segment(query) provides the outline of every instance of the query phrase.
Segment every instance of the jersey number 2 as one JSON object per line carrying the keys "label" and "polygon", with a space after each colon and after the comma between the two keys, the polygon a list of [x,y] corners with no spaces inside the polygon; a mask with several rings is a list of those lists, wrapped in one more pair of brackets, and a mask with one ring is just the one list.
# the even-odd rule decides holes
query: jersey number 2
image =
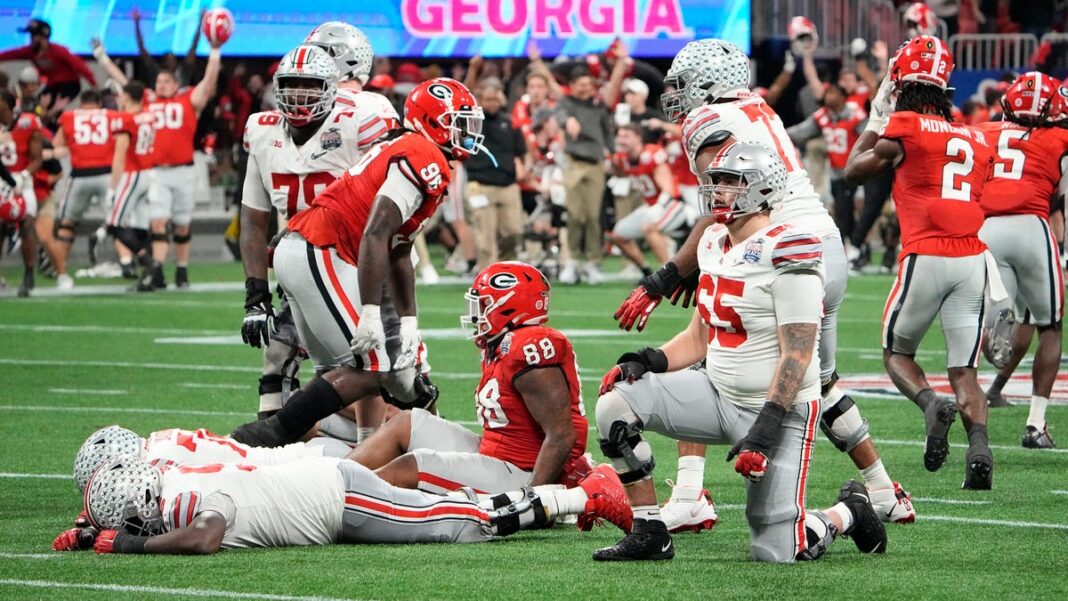
{"label": "jersey number 2", "polygon": [[948,162],[944,165],[942,173],[942,186],[941,195],[943,199],[970,202],[972,186],[966,179],[971,173],[974,167],[974,150],[969,142],[961,138],[950,138],[947,143],[945,155],[958,160]]}
{"label": "jersey number 2", "polygon": [[722,277],[714,279],[708,274],[701,275],[698,291],[698,308],[703,319],[709,326],[709,344],[717,340],[721,348],[736,348],[747,340],[747,334],[740,316],[735,309],[722,303],[724,295],[739,297],[743,296],[745,282]]}

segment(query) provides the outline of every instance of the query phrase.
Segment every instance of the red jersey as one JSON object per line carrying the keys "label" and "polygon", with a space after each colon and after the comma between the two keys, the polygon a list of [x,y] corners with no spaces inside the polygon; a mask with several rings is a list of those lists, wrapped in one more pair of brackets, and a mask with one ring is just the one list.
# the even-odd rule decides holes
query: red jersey
{"label": "red jersey", "polygon": [[114,153],[114,139],[111,132],[118,130],[116,126],[121,122],[121,114],[107,109],[77,109],[60,114],[59,127],[63,132],[65,140],[70,152],[72,172],[87,170],[96,171],[110,169]]}
{"label": "red jersey", "polygon": [[156,122],[154,153],[155,164],[159,166],[176,166],[192,164],[197,120],[196,112],[190,100],[192,88],[169,98],[159,98],[153,92],[146,90],[143,101],[147,110],[155,114]]}
{"label": "red jersey", "polygon": [[1058,188],[1063,175],[1068,167],[1068,131],[1056,127],[1030,128],[1007,121],[982,123],[976,127],[983,131],[995,152],[991,178],[983,188],[980,203],[987,216],[1031,214],[1048,220],[1051,200],[1058,192]]}
{"label": "red jersey", "polygon": [[516,329],[504,335],[494,351],[482,351],[482,378],[476,393],[476,406],[477,416],[484,426],[479,453],[511,463],[524,470],[532,470],[546,435],[530,413],[523,399],[514,386],[514,379],[532,369],[555,366],[561,369],[567,381],[570,396],[571,420],[577,436],[567,462],[579,459],[585,451],[588,432],[576,358],[569,340],[557,330],[544,326],[529,326]]}
{"label": "red jersey", "polygon": [[340,257],[352,265],[358,265],[359,248],[373,202],[389,176],[395,164],[400,173],[420,190],[422,197],[413,205],[400,206],[400,200],[391,196],[401,210],[404,221],[393,239],[393,246],[412,240],[435,211],[445,196],[451,175],[449,164],[442,150],[422,135],[411,131],[404,131],[395,137],[372,146],[363,156],[359,162],[331,184],[313,200],[308,208],[289,220],[288,229],[298,232],[310,243],[319,247],[336,247]]}
{"label": "red jersey", "polygon": [[846,166],[850,152],[859,137],[862,124],[867,120],[867,114],[858,104],[848,103],[840,114],[835,114],[826,107],[822,107],[813,114],[813,120],[820,129],[825,140],[828,160],[832,168],[838,170],[843,170]]}
{"label": "red jersey", "polygon": [[19,114],[10,133],[11,140],[0,146],[0,161],[13,173],[25,170],[29,163],[29,144],[35,132],[40,132],[44,136],[45,129],[40,119],[35,113],[29,112]]}
{"label": "red jersey", "polygon": [[679,140],[673,140],[668,143],[666,148],[671,162],[671,169],[678,186],[688,186],[695,187],[699,185],[697,177],[690,168],[689,160]]}
{"label": "red jersey", "polygon": [[914,254],[954,257],[975,255],[987,248],[977,235],[985,219],[978,200],[989,174],[992,152],[982,131],[965,125],[953,124],[938,116],[902,111],[892,114],[880,136],[896,141],[903,147],[904,159],[896,166],[892,194],[901,228],[902,247],[901,258]]}
{"label": "red jersey", "polygon": [[127,152],[124,172],[134,172],[149,169],[154,166],[153,157],[153,146],[154,142],[156,117],[153,113],[146,111],[135,113],[121,113],[119,119],[114,122],[116,133],[122,132],[130,135],[130,142]]}
{"label": "red jersey", "polygon": [[641,150],[636,160],[624,153],[614,153],[611,159],[618,172],[631,179],[647,205],[656,205],[661,192],[666,192],[673,197],[678,197],[678,192],[674,183],[671,190],[661,190],[655,179],[654,175],[658,167],[669,163],[668,155],[661,146],[653,144],[647,144]]}

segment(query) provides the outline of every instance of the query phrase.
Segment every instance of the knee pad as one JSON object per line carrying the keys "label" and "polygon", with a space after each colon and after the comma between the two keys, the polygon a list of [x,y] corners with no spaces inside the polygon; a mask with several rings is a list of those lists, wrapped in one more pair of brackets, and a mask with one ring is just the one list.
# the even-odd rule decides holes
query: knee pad
{"label": "knee pad", "polygon": [[173,242],[176,244],[182,244],[189,243],[192,236],[191,231],[183,235],[175,234],[173,236]]}
{"label": "knee pad", "polygon": [[835,385],[839,379],[839,376],[836,369],[825,382],[821,383],[821,397],[826,397]]}
{"label": "knee pad", "polygon": [[809,561],[816,560],[825,554],[828,548],[837,536],[837,529],[824,513],[818,511],[807,511],[804,522],[807,545],[806,549],[802,551],[795,558],[800,561]]}
{"label": "knee pad", "polygon": [[860,414],[852,398],[844,394],[834,405],[825,409],[821,418],[821,429],[838,450],[845,452],[850,452],[859,444],[869,437],[869,424]]}
{"label": "knee pad", "polygon": [[550,525],[544,507],[540,498],[529,485],[520,490],[520,498],[514,499],[515,493],[505,493],[496,495],[490,498],[489,518],[497,536],[505,536],[516,533],[522,528],[542,528]]}
{"label": "knee pad", "polygon": [[[58,222],[56,222],[53,228],[53,238],[56,240],[68,243],[73,243],[75,238],[75,225],[62,224]],[[61,232],[67,232],[62,235]]]}
{"label": "knee pad", "polygon": [[260,378],[259,385],[259,408],[258,415],[262,419],[276,412],[281,409],[283,405],[282,392],[282,376],[273,374],[271,375],[264,375]]}
{"label": "knee pad", "polygon": [[150,238],[151,242],[169,242],[169,236],[164,232],[162,233],[154,231],[150,233]]}
{"label": "knee pad", "polygon": [[610,459],[622,482],[628,484],[650,478],[655,465],[650,446],[642,436],[642,423],[618,393],[609,393],[599,399],[596,409],[597,425],[601,436],[599,442],[602,453]]}

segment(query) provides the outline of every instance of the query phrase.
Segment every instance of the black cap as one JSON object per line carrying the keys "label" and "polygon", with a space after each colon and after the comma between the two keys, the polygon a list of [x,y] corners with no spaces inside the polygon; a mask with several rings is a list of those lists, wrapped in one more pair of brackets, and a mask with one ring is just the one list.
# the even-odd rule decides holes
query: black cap
{"label": "black cap", "polygon": [[40,19],[33,18],[29,20],[25,27],[18,28],[18,31],[24,33],[29,33],[32,35],[42,35],[47,38],[50,37],[51,31],[51,27],[49,23]]}

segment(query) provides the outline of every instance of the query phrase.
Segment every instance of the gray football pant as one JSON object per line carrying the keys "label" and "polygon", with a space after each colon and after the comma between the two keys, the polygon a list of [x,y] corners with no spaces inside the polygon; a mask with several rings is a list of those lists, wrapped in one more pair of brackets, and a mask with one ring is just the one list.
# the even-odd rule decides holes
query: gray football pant
{"label": "gray football pant", "polygon": [[817,351],[820,363],[820,383],[829,382],[836,369],[837,331],[838,310],[844,298],[848,277],[848,262],[846,258],[843,243],[835,233],[821,239],[825,270],[824,301],[824,314],[822,319]]}

